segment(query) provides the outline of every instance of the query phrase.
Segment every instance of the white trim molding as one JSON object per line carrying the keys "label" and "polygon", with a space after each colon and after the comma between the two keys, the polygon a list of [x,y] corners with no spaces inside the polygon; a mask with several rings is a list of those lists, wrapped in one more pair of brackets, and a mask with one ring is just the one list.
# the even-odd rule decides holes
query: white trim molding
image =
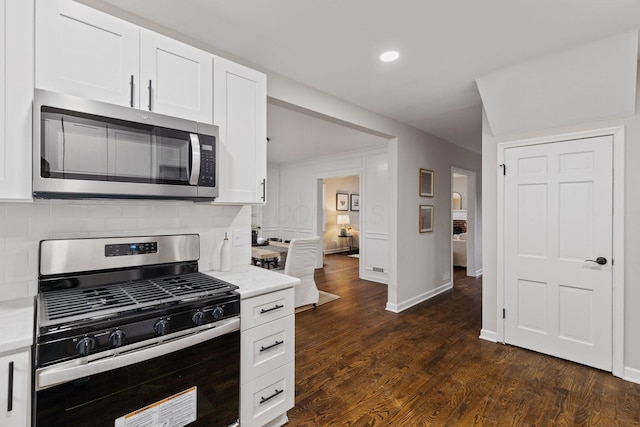
{"label": "white trim molding", "polygon": [[624,374],[622,377],[624,380],[635,383],[640,384],[640,370],[628,367],[624,367]]}
{"label": "white trim molding", "polygon": [[[624,221],[625,217],[624,212],[625,203],[624,196],[624,174],[625,130],[624,126],[595,129],[530,139],[499,143],[497,149],[498,165],[503,164],[505,149],[516,147],[541,144],[611,135],[613,139],[613,258],[616,264],[613,268],[612,293],[612,375],[636,382],[633,378],[640,380],[639,371],[624,367],[624,326],[625,322],[624,287],[625,258],[624,253],[624,238],[625,234]],[[496,337],[498,342],[505,342],[504,324],[505,320],[501,317],[504,304],[504,207],[504,185],[503,180],[497,179],[497,313],[497,326]]]}
{"label": "white trim molding", "polygon": [[497,333],[495,331],[485,330],[487,329],[482,329],[479,338],[481,339],[492,342],[497,343],[498,341]]}
{"label": "white trim molding", "polygon": [[386,306],[386,310],[394,313],[398,313],[403,311],[411,307],[421,303],[430,299],[436,296],[453,288],[453,283],[449,282],[435,289],[429,291],[410,299],[399,304],[392,304],[387,302]]}

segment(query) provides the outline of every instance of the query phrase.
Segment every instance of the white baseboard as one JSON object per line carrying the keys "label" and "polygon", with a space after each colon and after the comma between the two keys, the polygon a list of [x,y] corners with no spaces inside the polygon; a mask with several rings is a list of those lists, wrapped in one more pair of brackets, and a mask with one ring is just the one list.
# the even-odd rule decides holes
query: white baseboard
{"label": "white baseboard", "polygon": [[453,288],[452,282],[449,282],[433,290],[424,293],[408,300],[400,304],[392,304],[387,302],[386,306],[386,310],[391,312],[398,313],[434,297]]}
{"label": "white baseboard", "polygon": [[624,374],[623,379],[627,381],[635,383],[640,384],[640,370],[632,368],[626,367],[624,369]]}
{"label": "white baseboard", "polygon": [[350,249],[349,247],[342,247],[344,248],[340,248],[328,249],[324,250],[324,255],[339,253],[349,252],[352,250],[358,249],[359,248],[354,248]]}
{"label": "white baseboard", "polygon": [[475,272],[475,276],[476,278],[482,276],[483,274],[483,269],[480,269]]}
{"label": "white baseboard", "polygon": [[479,338],[488,341],[496,343],[498,342],[497,332],[487,330],[486,329],[482,329]]}
{"label": "white baseboard", "polygon": [[360,273],[360,279],[366,280],[387,285],[388,285],[388,274],[386,273],[377,273],[370,271],[365,270]]}

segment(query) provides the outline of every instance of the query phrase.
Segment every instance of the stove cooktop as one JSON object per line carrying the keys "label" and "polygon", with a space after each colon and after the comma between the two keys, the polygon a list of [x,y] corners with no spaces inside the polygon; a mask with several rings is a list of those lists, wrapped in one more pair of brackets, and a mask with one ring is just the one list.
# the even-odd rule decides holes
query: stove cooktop
{"label": "stove cooktop", "polygon": [[40,321],[39,326],[44,327],[104,317],[123,312],[176,303],[191,301],[208,297],[222,296],[237,289],[237,287],[202,273],[197,272],[188,274],[107,285],[91,288],[64,289],[39,294]]}

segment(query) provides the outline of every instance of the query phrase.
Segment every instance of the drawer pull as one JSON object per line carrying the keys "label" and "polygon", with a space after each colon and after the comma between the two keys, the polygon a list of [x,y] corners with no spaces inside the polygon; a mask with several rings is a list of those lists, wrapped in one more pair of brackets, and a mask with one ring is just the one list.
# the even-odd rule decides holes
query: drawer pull
{"label": "drawer pull", "polygon": [[260,404],[262,404],[270,400],[284,392],[284,389],[281,390],[275,389],[275,393],[270,396],[266,397],[261,397],[260,402]]}
{"label": "drawer pull", "polygon": [[260,352],[262,352],[268,350],[284,343],[284,341],[277,341],[276,339],[275,343],[266,347],[262,346],[260,350]]}
{"label": "drawer pull", "polygon": [[269,312],[283,308],[284,308],[284,305],[280,305],[276,304],[274,307],[267,309],[261,309],[261,314],[267,313]]}
{"label": "drawer pull", "polygon": [[7,412],[11,412],[13,408],[13,392],[14,370],[14,363],[15,362],[11,361],[8,366],[8,389]]}

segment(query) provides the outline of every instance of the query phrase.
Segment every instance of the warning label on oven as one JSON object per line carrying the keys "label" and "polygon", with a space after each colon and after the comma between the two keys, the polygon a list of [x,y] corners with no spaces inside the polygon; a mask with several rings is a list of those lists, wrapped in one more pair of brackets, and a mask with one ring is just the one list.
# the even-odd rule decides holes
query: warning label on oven
{"label": "warning label on oven", "polygon": [[115,427],[182,427],[197,420],[197,386],[193,387],[121,417],[115,420]]}

